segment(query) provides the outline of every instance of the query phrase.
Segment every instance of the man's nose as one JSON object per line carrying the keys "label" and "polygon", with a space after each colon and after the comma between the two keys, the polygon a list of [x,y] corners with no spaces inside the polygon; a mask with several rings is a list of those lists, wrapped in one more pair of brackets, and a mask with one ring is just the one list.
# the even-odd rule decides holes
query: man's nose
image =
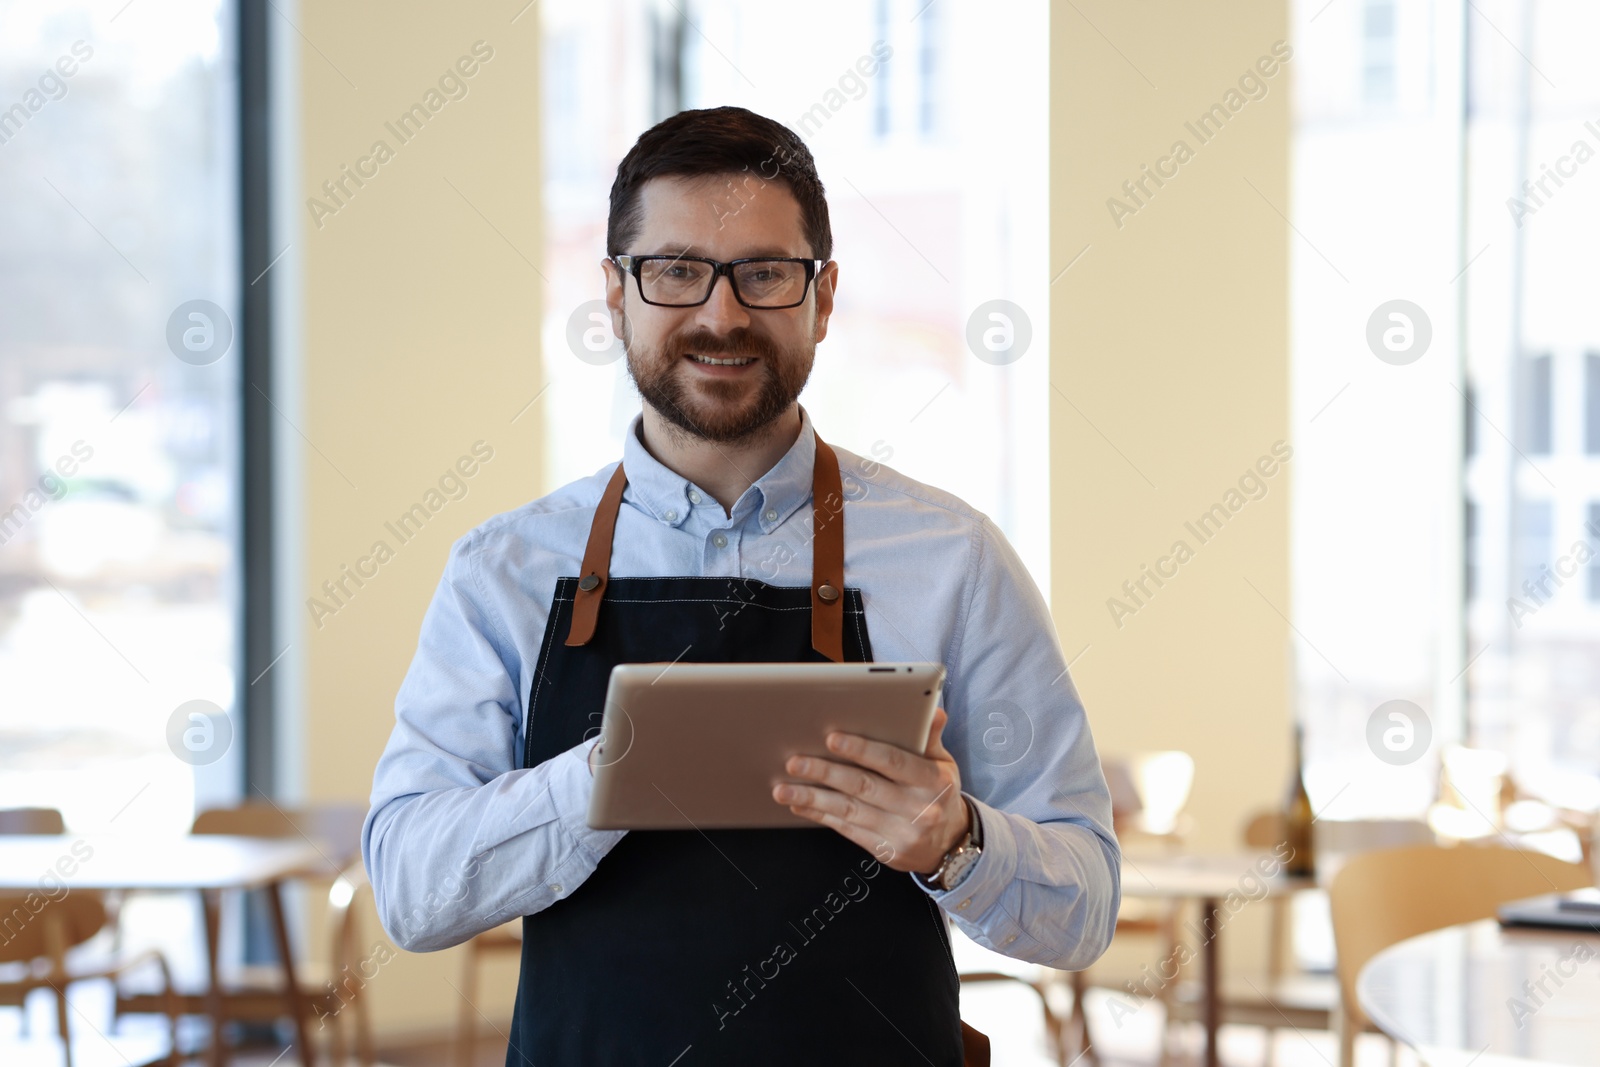
{"label": "man's nose", "polygon": [[718,334],[725,334],[735,329],[748,326],[751,322],[749,310],[739,303],[734,293],[732,279],[726,276],[718,276],[715,280],[708,300],[697,308],[695,316],[696,324]]}

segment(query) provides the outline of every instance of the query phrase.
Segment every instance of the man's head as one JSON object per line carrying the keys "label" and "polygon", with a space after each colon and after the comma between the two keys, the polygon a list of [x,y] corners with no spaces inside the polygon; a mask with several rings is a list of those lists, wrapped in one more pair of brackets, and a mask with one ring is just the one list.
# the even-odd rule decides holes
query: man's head
{"label": "man's head", "polygon": [[[790,129],[740,107],[681,112],[645,132],[622,160],[612,188],[607,237],[607,298],[616,331],[626,344],[629,369],[645,402],[669,423],[692,436],[727,444],[759,435],[792,409],[809,376],[816,343],[825,338],[838,270],[831,262],[831,232],[823,189],[807,147]],[[721,263],[760,257],[825,262],[796,307],[755,309],[739,302],[730,277],[717,276],[704,303],[678,307],[659,305],[660,293],[617,264],[616,256],[695,256]],[[675,277],[703,270],[705,265],[686,261],[680,265],[664,264]],[[740,293],[748,303],[765,303],[747,276]],[[709,366],[705,359],[751,359],[740,366]],[[672,303],[696,300],[706,291],[698,286]]]}

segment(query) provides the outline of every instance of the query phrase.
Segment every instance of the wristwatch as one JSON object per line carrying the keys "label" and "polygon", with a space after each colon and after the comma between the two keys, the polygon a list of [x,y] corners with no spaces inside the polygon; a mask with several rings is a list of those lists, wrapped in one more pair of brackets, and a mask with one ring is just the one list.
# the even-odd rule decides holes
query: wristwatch
{"label": "wristwatch", "polygon": [[969,830],[957,844],[944,855],[938,868],[928,876],[918,875],[925,885],[939,891],[950,891],[957,887],[970,872],[982,856],[982,826],[978,811],[970,799],[963,795],[962,799],[966,804],[969,812],[970,822]]}

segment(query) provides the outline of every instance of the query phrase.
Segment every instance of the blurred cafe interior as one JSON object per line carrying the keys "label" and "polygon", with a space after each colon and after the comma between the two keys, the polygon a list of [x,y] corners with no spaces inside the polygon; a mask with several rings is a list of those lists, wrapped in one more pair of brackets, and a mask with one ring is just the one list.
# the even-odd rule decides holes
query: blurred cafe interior
{"label": "blurred cafe interior", "polygon": [[[1073,1066],[1600,1065],[1600,316],[1599,7],[1581,0],[822,0],[797,7],[726,0],[477,0],[442,6],[296,0],[0,0],[0,1065],[494,1065],[568,1061],[523,1054],[520,987],[541,961],[519,918],[435,942],[398,936],[372,856],[374,778],[454,544],[493,518],[601,471],[631,449],[642,400],[606,302],[612,181],[642,133],[684,111],[735,106],[782,124],[813,157],[830,209],[837,300],[799,403],[829,443],[955,498],[1011,549],[1023,591],[998,617],[1044,619],[1056,703],[947,699],[946,741],[973,801],[965,838],[1030,876],[990,784],[1033,764],[1071,715],[1103,810],[1108,948],[1079,970],[976,930],[953,896],[928,895],[952,961],[967,1063]],[[906,1036],[897,1054],[834,1062],[948,1063]],[[1022,889],[1024,927],[1051,927],[1053,906]],[[875,617],[869,584],[866,617],[882,649],[911,621]],[[681,1065],[730,1061],[697,1037]],[[690,957],[719,935],[704,929],[673,942]]]}

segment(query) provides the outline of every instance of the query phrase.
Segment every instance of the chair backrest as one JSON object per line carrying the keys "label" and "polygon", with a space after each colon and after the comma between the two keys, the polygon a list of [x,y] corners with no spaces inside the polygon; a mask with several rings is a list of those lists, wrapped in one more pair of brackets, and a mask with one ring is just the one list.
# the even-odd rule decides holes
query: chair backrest
{"label": "chair backrest", "polygon": [[333,804],[299,808],[286,808],[270,803],[246,803],[236,807],[209,809],[197,814],[190,832],[199,835],[234,835],[256,837],[284,838],[300,836],[312,841],[328,852],[328,857],[338,869],[348,866],[359,856],[361,827],[366,814],[365,806],[349,804]]}
{"label": "chair backrest", "polygon": [[52,808],[16,808],[12,809],[0,809],[0,834],[14,834],[53,835],[65,833],[65,826],[63,816],[59,810]]}
{"label": "chair backrest", "polygon": [[94,936],[106,924],[107,912],[99,894],[69,891],[63,885],[59,890],[63,895],[51,899],[42,889],[25,894],[0,894],[0,963],[27,961],[48,957],[58,964],[62,953]]}
{"label": "chair backrest", "polygon": [[1181,836],[1184,828],[1184,814],[1192,789],[1194,774],[1194,760],[1187,752],[1170,750],[1140,752],[1105,759],[1102,764],[1112,798],[1113,819],[1119,833],[1136,833],[1158,838]]}
{"label": "chair backrest", "polygon": [[1356,979],[1362,966],[1382,949],[1411,937],[1453,925],[1493,918],[1500,903],[1587,886],[1592,880],[1586,868],[1539,853],[1496,847],[1460,846],[1451,848],[1423,845],[1366,852],[1348,859],[1329,887],[1336,955],[1336,969],[1344,1009],[1356,1023],[1365,1022],[1355,998]]}

